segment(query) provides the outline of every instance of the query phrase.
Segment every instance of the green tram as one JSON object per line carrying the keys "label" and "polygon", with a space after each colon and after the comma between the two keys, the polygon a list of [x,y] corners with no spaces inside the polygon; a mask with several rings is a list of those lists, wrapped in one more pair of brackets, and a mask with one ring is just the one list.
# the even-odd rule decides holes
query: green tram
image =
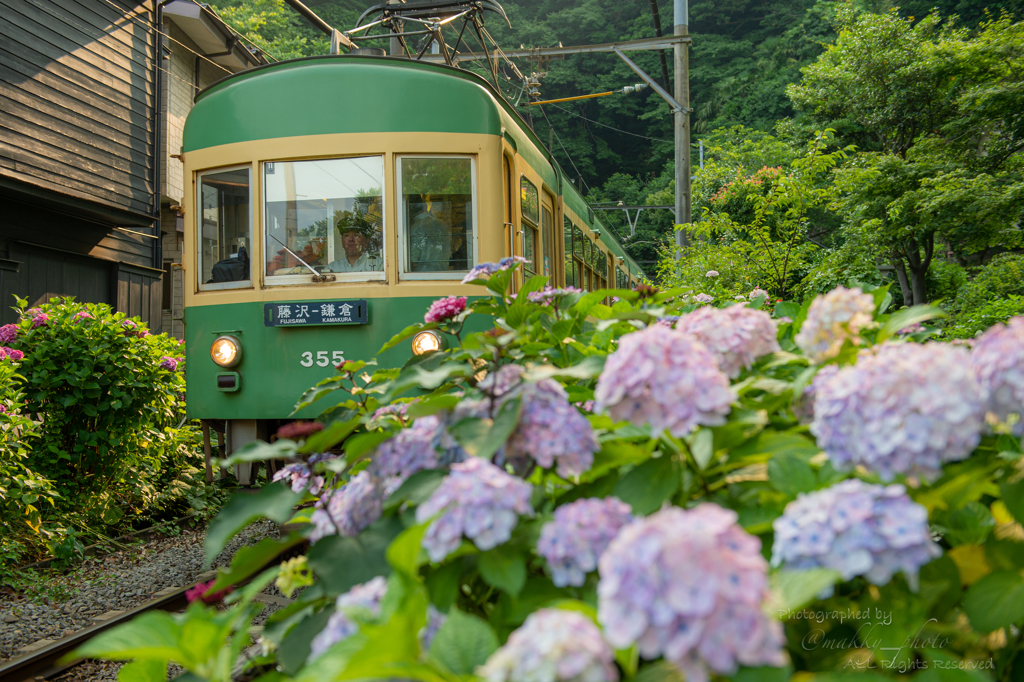
{"label": "green tram", "polygon": [[[460,282],[472,265],[514,255],[527,257],[526,274],[550,275],[553,286],[573,285],[589,290],[633,287],[641,272],[594,214],[528,125],[489,83],[472,73],[448,66],[391,57],[335,55],[273,63],[225,78],[201,93],[184,126],[183,162],[193,187],[185,202],[185,311],[188,410],[190,417],[225,422],[229,453],[289,417],[301,393],[333,372],[340,360],[371,359],[390,337],[423,316],[432,300],[446,295],[480,295],[480,288]],[[441,339],[425,334],[378,357],[381,366],[398,366],[417,353],[438,346]]]}

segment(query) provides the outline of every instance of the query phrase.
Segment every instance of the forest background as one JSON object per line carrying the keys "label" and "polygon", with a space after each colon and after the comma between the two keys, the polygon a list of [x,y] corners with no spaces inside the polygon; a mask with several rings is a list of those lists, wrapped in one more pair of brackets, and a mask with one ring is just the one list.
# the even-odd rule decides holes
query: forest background
{"label": "forest background", "polygon": [[[694,224],[685,226],[693,244],[683,259],[676,258],[671,210],[643,210],[632,231],[622,211],[605,212],[602,217],[652,279],[720,295],[744,296],[757,286],[780,298],[802,298],[850,282],[891,283],[906,305],[938,301],[949,313],[947,335],[967,338],[996,322],[1024,311],[1024,173],[1024,24],[1014,22],[1024,13],[1024,0],[906,0],[898,7],[885,0],[692,0],[690,6]],[[594,205],[672,205],[674,193],[672,117],[666,104],[652,90],[531,107],[520,82],[510,77],[502,88]],[[500,45],[509,48],[598,43],[655,35],[651,0],[504,0],[511,27],[492,16],[486,26]],[[280,0],[211,0],[224,19],[278,60],[327,52],[327,40]],[[620,89],[639,80],[615,55],[596,54],[549,61],[540,77],[542,100]],[[333,27],[352,28],[369,0],[306,0]],[[664,78],[659,52],[640,52],[632,56],[656,80]],[[662,32],[672,32],[672,2],[659,1]],[[519,70],[529,75],[531,64],[521,60]],[[669,81],[673,56],[667,52]]]}

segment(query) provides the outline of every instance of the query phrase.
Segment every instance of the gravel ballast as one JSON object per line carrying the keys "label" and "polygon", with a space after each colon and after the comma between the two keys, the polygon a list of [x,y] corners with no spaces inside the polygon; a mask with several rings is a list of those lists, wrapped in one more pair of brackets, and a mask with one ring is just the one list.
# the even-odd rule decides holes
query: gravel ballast
{"label": "gravel ballast", "polygon": [[[88,558],[82,566],[61,578],[62,587],[74,595],[59,603],[35,603],[26,598],[0,594],[0,662],[22,655],[27,647],[42,640],[55,641],[97,622],[97,618],[114,611],[126,611],[150,601],[155,593],[166,588],[192,586],[204,571],[204,531],[184,530],[179,536],[154,539],[107,555]],[[213,563],[213,568],[228,565],[238,548],[278,535],[278,525],[269,521],[260,521],[249,526],[234,537]],[[75,680],[114,680],[121,665],[108,663],[88,663],[73,669]],[[278,607],[269,604],[260,620]],[[279,594],[271,585],[266,593]]]}

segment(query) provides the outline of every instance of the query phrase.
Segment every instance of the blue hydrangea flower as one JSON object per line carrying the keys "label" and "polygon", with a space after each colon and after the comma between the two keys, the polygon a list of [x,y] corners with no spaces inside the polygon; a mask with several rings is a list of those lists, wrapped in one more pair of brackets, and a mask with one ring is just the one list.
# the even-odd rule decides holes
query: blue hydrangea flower
{"label": "blue hydrangea flower", "polygon": [[961,347],[931,341],[926,344],[890,343],[862,353],[855,365],[841,369],[817,390],[811,431],[838,471],[862,465],[888,482],[897,474],[915,475],[931,481],[940,475],[943,464],[968,457],[980,441],[984,414],[983,393],[972,371],[968,351]]}
{"label": "blue hydrangea flower", "polygon": [[429,650],[432,643],[438,632],[445,623],[447,619],[447,615],[441,612],[432,604],[428,604],[427,609],[427,622],[423,629],[418,633],[421,649],[425,651]]}
{"label": "blue hydrangea flower", "polygon": [[618,672],[614,664],[614,652],[602,636],[600,630],[589,618],[575,611],[546,608],[532,613],[521,626],[510,635],[506,644],[497,650],[476,673],[490,682],[617,682]]}
{"label": "blue hydrangea flower", "polygon": [[420,470],[438,468],[439,464],[437,453],[435,448],[440,439],[442,427],[441,420],[437,416],[431,415],[416,420],[411,427],[399,431],[397,435],[378,446],[371,460],[367,470],[381,485],[385,498],[397,489],[407,478]]}
{"label": "blue hydrangea flower", "polygon": [[719,367],[715,357],[698,339],[661,325],[652,325],[645,329],[620,337],[616,351],[609,355],[595,391],[595,407],[598,411],[605,410],[615,419],[628,421],[638,426],[647,426],[654,437],[665,431],[677,437],[685,436],[700,425],[714,426],[724,424],[735,396],[727,377]]}
{"label": "blue hydrangea flower", "polygon": [[839,572],[845,581],[861,575],[871,583],[882,586],[888,583],[896,572],[903,571],[908,583],[916,590],[919,568],[941,555],[941,550],[931,537],[926,509],[910,499],[902,485],[871,485],[852,478],[823,490],[801,495],[787,506],[783,515],[772,522],[775,532],[771,563],[793,569],[828,568]]}
{"label": "blue hydrangea flower", "polygon": [[566,478],[578,476],[589,470],[593,463],[594,455],[600,447],[589,420],[584,416],[569,402],[567,393],[559,383],[549,378],[538,382],[525,384],[519,393],[522,399],[520,418],[515,430],[506,445],[506,456],[511,460],[531,458],[541,467],[546,469],[555,467],[559,476]]}
{"label": "blue hydrangea flower", "polygon": [[706,502],[693,509],[667,508],[625,526],[599,559],[598,617],[609,643],[618,650],[637,644],[640,655],[649,660],[662,656],[685,672],[687,682],[708,682],[710,671],[723,675],[733,675],[738,666],[785,665],[784,638],[780,622],[767,617],[762,609],[769,594],[767,578],[768,564],[760,553],[761,541],[737,525],[737,513]]}
{"label": "blue hydrangea flower", "polygon": [[1011,318],[1005,325],[999,324],[992,327],[977,340],[971,352],[971,362],[976,376],[987,395],[986,410],[1004,423],[1010,415],[1016,415],[1018,420],[1013,427],[1013,433],[1018,436],[1024,435],[1024,316]]}
{"label": "blue hydrangea flower", "polygon": [[597,569],[599,558],[622,527],[633,520],[630,506],[615,497],[582,499],[560,506],[555,511],[554,520],[543,525],[536,552],[546,559],[554,584],[559,587],[584,585],[586,574]]}
{"label": "blue hydrangea flower", "polygon": [[776,323],[767,312],[740,305],[735,305],[726,308],[702,307],[681,317],[675,325],[675,329],[691,335],[698,339],[718,358],[721,369],[731,378],[737,378],[743,369],[749,369],[757,358],[780,350],[777,338]]}
{"label": "blue hydrangea flower", "polygon": [[471,540],[483,552],[508,541],[520,515],[533,516],[534,512],[530,504],[532,486],[480,458],[473,457],[464,462],[453,464],[450,473],[427,501],[417,509],[416,517],[417,523],[423,523],[440,514],[428,527],[421,543],[433,562],[440,562],[459,547],[463,536]]}
{"label": "blue hydrangea flower", "polygon": [[359,625],[353,616],[376,617],[380,615],[382,601],[387,591],[387,582],[384,577],[378,576],[365,583],[354,586],[347,592],[336,599],[336,610],[330,617],[324,629],[313,638],[310,649],[310,660],[316,659],[333,645],[359,632]]}
{"label": "blue hydrangea flower", "polygon": [[364,470],[356,475],[340,488],[325,491],[318,502],[317,507],[310,519],[314,529],[310,536],[310,541],[315,542],[324,537],[337,534],[350,537],[358,535],[362,530],[381,517],[383,496],[369,473]]}

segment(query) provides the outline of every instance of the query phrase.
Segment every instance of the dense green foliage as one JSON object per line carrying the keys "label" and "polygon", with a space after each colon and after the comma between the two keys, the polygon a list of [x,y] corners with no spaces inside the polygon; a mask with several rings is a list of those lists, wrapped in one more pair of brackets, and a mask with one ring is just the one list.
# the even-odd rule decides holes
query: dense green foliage
{"label": "dense green foliage", "polygon": [[[543,607],[576,610],[610,628],[602,603],[608,553],[580,586],[559,587],[537,546],[542,527],[558,509],[580,498],[614,496],[630,504],[638,518],[710,502],[738,513],[739,524],[769,553],[778,536],[772,524],[799,495],[828,488],[849,476],[876,483],[879,477],[865,469],[845,473],[831,462],[799,419],[805,389],[818,368],[793,342],[809,319],[809,304],[779,303],[774,309],[782,352],[767,355],[734,377],[735,400],[726,421],[678,437],[617,419],[588,405],[629,335],[644,333],[698,307],[681,291],[613,291],[564,295],[545,305],[529,298],[547,278],[533,277],[514,298],[507,295],[510,272],[499,271],[485,282],[487,295],[439,328],[450,335],[451,349],[409,360],[404,368],[374,371],[373,362],[350,362],[304,395],[300,405],[328,404],[320,432],[246,448],[232,456],[236,462],[288,457],[305,477],[233,500],[216,519],[207,538],[207,556],[214,557],[237,530],[260,516],[291,524],[292,534],[238,554],[207,593],[255,577],[219,610],[196,601],[181,615],[153,614],[99,636],[79,651],[81,655],[133,660],[130,680],[162,680],[171,659],[200,679],[228,682],[232,662],[256,635],[264,653],[245,662],[261,681],[395,678],[452,682],[469,679],[530,615]],[[941,540],[941,555],[922,568],[919,585],[899,576],[872,584],[860,577],[841,581],[833,570],[772,568],[768,617],[784,621],[789,661],[781,668],[743,668],[714,680],[834,680],[829,674],[870,667],[874,679],[949,679],[938,673],[944,667],[972,670],[965,680],[1016,679],[1021,639],[1012,635],[1024,620],[1019,464],[1022,460],[1020,441],[998,423],[968,458],[948,465],[934,480],[899,476]],[[600,449],[582,474],[567,477],[532,463],[518,472],[534,487],[529,509],[508,537],[483,551],[468,539],[442,560],[431,560],[425,549],[434,518],[418,513],[450,471],[443,464],[421,470],[384,495],[376,516],[362,517],[364,500],[336,508],[338,522],[361,520],[355,531],[327,532],[305,555],[260,572],[261,567],[323,525],[315,517],[331,502],[309,507],[320,490],[319,475],[344,498],[385,457],[383,448],[438,417],[444,428],[432,457],[461,449],[468,459],[500,457],[528,410],[525,396],[483,413],[474,407],[498,390],[481,379],[507,365],[521,365],[523,382],[556,380],[597,434]],[[858,349],[884,343],[916,352],[928,329],[893,345],[896,333],[939,312],[918,307],[892,314],[892,296],[883,287],[866,296],[874,312],[846,337],[828,364],[858,364]],[[622,679],[652,682],[680,679],[666,662],[626,647],[614,655]],[[295,604],[270,616],[264,627],[253,627],[255,593],[274,581],[286,592],[305,585]],[[334,600],[377,576],[387,576],[387,594],[377,608]],[[320,631],[337,627],[332,612],[352,622],[320,656],[309,657],[311,643]],[[428,648],[421,643],[431,606],[449,616]],[[462,324],[471,315],[489,315],[496,326],[487,332],[466,334]],[[687,398],[650,398],[651,409],[674,409]],[[415,324],[385,346],[406,343],[415,332],[440,326]],[[343,454],[332,459],[306,460],[330,447]],[[558,656],[540,645],[529,655]],[[428,454],[415,448],[406,456],[420,458]]]}
{"label": "dense green foliage", "polygon": [[79,304],[70,299],[57,299],[32,310],[19,299],[20,321],[3,329],[9,350],[24,354],[0,360],[0,523],[4,529],[0,567],[8,567],[46,552],[60,559],[71,559],[83,547],[79,536],[95,540],[130,529],[133,525],[194,510],[202,513],[223,494],[205,485],[199,428],[184,422],[184,374],[178,341],[165,335],[152,335],[137,318],[131,319],[103,304]]}

